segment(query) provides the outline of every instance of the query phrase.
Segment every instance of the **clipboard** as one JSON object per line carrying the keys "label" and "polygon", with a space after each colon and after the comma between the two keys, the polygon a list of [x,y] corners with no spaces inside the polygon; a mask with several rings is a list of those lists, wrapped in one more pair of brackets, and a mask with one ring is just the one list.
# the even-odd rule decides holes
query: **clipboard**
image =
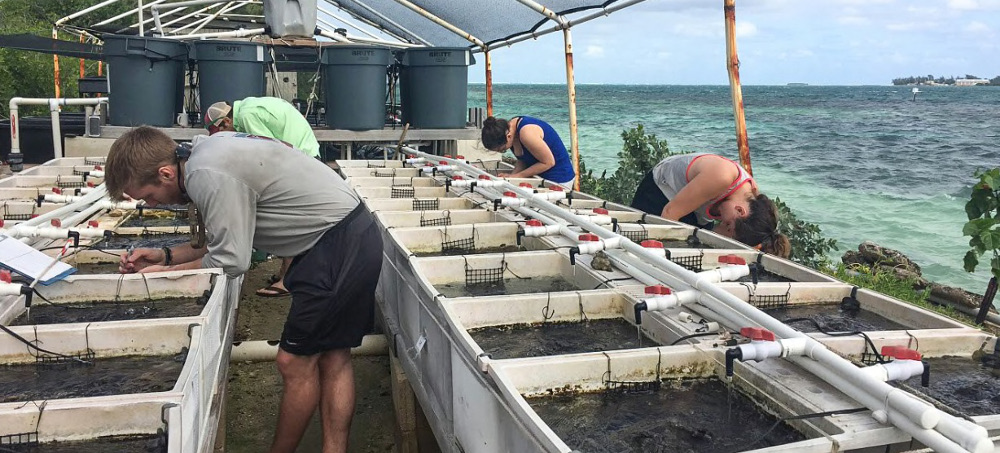
{"label": "clipboard", "polygon": [[0,267],[5,268],[28,279],[32,282],[37,279],[43,285],[49,285],[66,277],[76,272],[75,268],[61,261],[52,266],[44,275],[39,275],[56,259],[14,238],[0,233]]}

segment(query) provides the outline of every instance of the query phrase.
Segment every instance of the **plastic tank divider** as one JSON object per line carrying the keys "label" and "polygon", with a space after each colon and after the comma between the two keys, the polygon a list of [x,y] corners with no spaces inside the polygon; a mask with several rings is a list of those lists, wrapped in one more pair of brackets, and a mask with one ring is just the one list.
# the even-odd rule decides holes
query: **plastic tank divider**
{"label": "plastic tank divider", "polygon": [[[923,439],[936,445],[938,451],[967,451],[959,444],[972,445],[976,448],[969,451],[992,451],[992,441],[985,437],[974,439],[951,439],[938,432],[928,433],[941,419],[953,417],[933,407],[911,395],[900,392],[886,383],[870,378],[852,363],[840,357],[812,338],[780,322],[715,285],[701,280],[699,276],[657,254],[631,242],[626,238],[621,238],[621,247],[635,256],[624,255],[625,261],[636,260],[630,264],[645,263],[664,268],[665,272],[676,276],[687,285],[702,292],[701,300],[712,299],[726,308],[737,312],[759,325],[772,331],[780,338],[805,338],[808,345],[807,349],[813,351],[812,359],[826,365],[808,369],[818,377],[833,385],[841,384],[845,381],[864,383],[858,386],[845,386],[842,391],[871,409],[902,413],[907,420],[901,423],[897,417],[890,416],[889,421],[919,440]],[[530,192],[508,183],[502,189],[510,190],[527,199],[529,205],[533,205],[549,214],[575,224],[605,240],[620,236],[574,214],[567,212],[547,200],[535,199]],[[465,162],[424,153],[404,146],[407,152],[421,157],[444,160],[469,174],[476,175],[487,174]],[[476,187],[476,191],[490,197],[496,192]],[[958,421],[948,420],[947,425],[954,426]],[[939,443],[938,435],[946,441]]]}

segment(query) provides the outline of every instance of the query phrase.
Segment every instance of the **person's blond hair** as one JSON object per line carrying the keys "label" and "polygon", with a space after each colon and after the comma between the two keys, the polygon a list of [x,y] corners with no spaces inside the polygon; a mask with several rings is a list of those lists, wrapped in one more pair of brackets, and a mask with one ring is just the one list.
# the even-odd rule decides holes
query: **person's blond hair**
{"label": "person's blond hair", "polygon": [[172,164],[175,160],[175,151],[177,144],[168,136],[160,130],[147,126],[140,126],[126,132],[112,144],[105,164],[105,183],[109,196],[113,199],[120,200],[125,198],[124,189],[139,187],[144,185],[157,183],[159,167]]}

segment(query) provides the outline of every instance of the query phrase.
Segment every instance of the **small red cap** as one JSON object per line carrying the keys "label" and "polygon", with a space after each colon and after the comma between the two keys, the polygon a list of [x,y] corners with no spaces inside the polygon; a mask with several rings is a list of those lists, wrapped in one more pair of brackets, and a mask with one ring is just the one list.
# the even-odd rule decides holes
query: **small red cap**
{"label": "small red cap", "polygon": [[406,154],[407,158],[411,158],[409,159],[415,158],[415,155],[413,154]]}
{"label": "small red cap", "polygon": [[754,341],[774,341],[775,339],[774,333],[764,328],[750,327],[745,327],[740,329],[740,334],[745,337],[749,338]]}
{"label": "small red cap", "polygon": [[893,357],[900,360],[921,360],[922,356],[918,351],[901,346],[883,346],[880,353],[884,356]]}
{"label": "small red cap", "polygon": [[643,241],[639,244],[643,247],[648,248],[657,248],[661,249],[665,247],[664,246],[662,242],[655,240],[648,239]]}
{"label": "small red cap", "polygon": [[533,188],[533,187],[530,183],[524,182],[520,183],[519,182],[519,187],[526,188]]}
{"label": "small red cap", "polygon": [[512,197],[516,198],[517,196],[517,194],[515,192],[511,191],[505,191],[503,194],[504,197]]}
{"label": "small red cap", "polygon": [[552,191],[560,192],[564,191],[563,187],[558,185],[553,185],[548,187],[549,190]]}
{"label": "small red cap", "polygon": [[483,180],[490,180],[492,179],[491,176],[487,175],[480,175],[479,174],[478,179]]}
{"label": "small red cap", "polygon": [[466,158],[462,155],[457,155],[456,158],[459,159],[463,160]]}
{"label": "small red cap", "polygon": [[525,222],[525,226],[536,227],[541,227],[545,225],[539,220],[535,219],[534,219],[530,219]]}
{"label": "small red cap", "polygon": [[605,208],[594,208],[593,211],[594,214],[605,215],[609,214],[609,211]]}
{"label": "small red cap", "polygon": [[32,214],[30,218],[33,218],[31,219],[39,217],[40,214]]}
{"label": "small red cap", "polygon": [[97,186],[95,184],[93,181],[88,181],[87,184],[87,186],[92,188]]}
{"label": "small red cap", "polygon": [[[450,164],[446,161],[443,160],[439,161],[439,165],[446,165]],[[448,157],[447,155],[446,157]]]}
{"label": "small red cap", "polygon": [[452,180],[462,180],[465,178],[460,175],[454,175],[452,178]]}
{"label": "small red cap", "polygon": [[424,164],[426,165],[425,166],[429,167],[434,166],[434,164],[429,162],[428,162]]}
{"label": "small red cap", "polygon": [[661,285],[654,285],[652,286],[646,286],[644,290],[644,294],[667,295],[672,294],[672,290],[668,287]]}
{"label": "small red cap", "polygon": [[99,227],[100,224],[98,220],[90,220],[88,223],[89,226],[93,228],[95,228]]}
{"label": "small red cap", "polygon": [[100,165],[95,165],[94,168],[96,170],[102,171],[103,169],[104,168]]}
{"label": "small red cap", "polygon": [[0,227],[1,229],[4,225],[4,220],[2,219],[0,219]]}
{"label": "small red cap", "polygon": [[5,283],[11,283],[12,281],[12,277],[11,272],[10,270],[2,269],[4,270],[0,270],[0,281],[4,282]]}
{"label": "small red cap", "polygon": [[453,157],[449,154],[444,154],[443,157],[447,158],[451,158]]}
{"label": "small red cap", "polygon": [[61,220],[57,218],[54,218],[50,220],[50,222],[51,226],[56,227],[61,227]]}
{"label": "small red cap", "polygon": [[595,234],[588,233],[586,234],[582,234],[578,236],[578,240],[580,241],[587,242],[596,242],[600,241],[600,238]]}
{"label": "small red cap", "polygon": [[52,187],[51,190],[54,194],[61,194],[63,193],[62,188],[56,187]]}
{"label": "small red cap", "polygon": [[745,265],[746,261],[745,259],[736,255],[723,255],[719,257],[718,262],[720,263],[738,265]]}

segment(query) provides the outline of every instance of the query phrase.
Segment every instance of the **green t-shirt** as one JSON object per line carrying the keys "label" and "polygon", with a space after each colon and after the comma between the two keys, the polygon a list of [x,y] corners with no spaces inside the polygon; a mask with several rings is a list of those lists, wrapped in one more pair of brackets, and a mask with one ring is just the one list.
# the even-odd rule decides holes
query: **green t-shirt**
{"label": "green t-shirt", "polygon": [[291,104],[280,98],[268,97],[249,97],[234,102],[233,120],[235,129],[240,132],[273,138],[286,142],[310,157],[319,157],[319,145],[311,127],[301,113]]}

